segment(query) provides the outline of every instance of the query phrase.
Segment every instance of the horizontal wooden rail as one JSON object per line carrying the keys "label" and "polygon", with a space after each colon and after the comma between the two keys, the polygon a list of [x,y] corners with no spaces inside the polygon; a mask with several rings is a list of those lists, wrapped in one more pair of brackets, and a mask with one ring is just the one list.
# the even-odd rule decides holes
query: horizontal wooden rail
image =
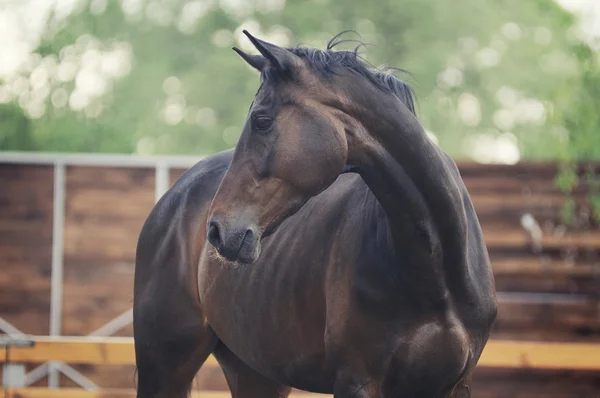
{"label": "horizontal wooden rail", "polygon": [[553,369],[588,370],[600,370],[600,344],[555,342],[504,341],[500,340],[492,340],[487,344],[477,366],[508,368]]}
{"label": "horizontal wooden rail", "polygon": [[[67,388],[53,389],[36,387],[34,388],[25,388],[9,390],[5,398],[135,398],[136,394],[134,390],[130,389],[110,389],[94,391],[89,391],[78,388]],[[223,391],[213,391],[204,390],[191,392],[190,398],[230,398],[232,393]],[[331,395],[317,394],[301,392],[294,392],[289,396],[292,398],[322,398],[331,397]]]}
{"label": "horizontal wooden rail", "polygon": [[[555,369],[586,370],[600,370],[600,344],[582,343],[516,341],[490,340],[487,345],[478,363],[478,367],[507,368]],[[52,360],[73,364],[116,365],[135,365],[133,338],[47,337],[37,336],[32,338],[35,342],[34,347],[14,347],[10,349],[10,361],[14,363],[40,363]],[[216,360],[211,356],[207,361],[207,366],[217,366]],[[6,353],[4,349],[0,349],[0,363],[4,362]]]}
{"label": "horizontal wooden rail", "polygon": [[[134,347],[132,338],[113,337],[109,338],[87,337],[58,337],[36,336],[32,338],[35,342],[34,346],[27,349],[16,347],[10,349],[10,361],[14,363],[42,363],[48,361],[60,361],[71,364],[119,365],[135,365]],[[206,363],[212,365],[216,365],[216,360],[211,355]],[[0,363],[4,362],[5,351],[0,348]]]}

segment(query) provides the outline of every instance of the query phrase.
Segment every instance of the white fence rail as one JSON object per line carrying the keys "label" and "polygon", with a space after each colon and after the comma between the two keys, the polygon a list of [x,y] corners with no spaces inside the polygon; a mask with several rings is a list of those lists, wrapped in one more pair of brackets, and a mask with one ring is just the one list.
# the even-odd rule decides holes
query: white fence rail
{"label": "white fence rail", "polygon": [[[142,168],[153,168],[155,172],[155,201],[159,200],[169,187],[169,171],[173,168],[188,168],[198,162],[203,157],[183,156],[143,156],[119,154],[48,153],[41,152],[0,152],[0,165],[7,164],[16,164],[36,166],[44,165],[54,167],[53,181],[53,224],[52,247],[50,321],[49,329],[51,336],[61,336],[61,323],[63,288],[63,262],[66,183],[65,179],[67,166]],[[48,387],[55,388],[59,386],[59,371],[83,387],[89,389],[94,389],[95,385],[81,374],[66,364],[58,363],[45,363],[30,371],[25,378],[26,387],[48,374]],[[132,322],[132,310],[129,309],[90,334],[90,336],[110,336]],[[0,331],[10,335],[23,333],[4,319],[0,318]]]}

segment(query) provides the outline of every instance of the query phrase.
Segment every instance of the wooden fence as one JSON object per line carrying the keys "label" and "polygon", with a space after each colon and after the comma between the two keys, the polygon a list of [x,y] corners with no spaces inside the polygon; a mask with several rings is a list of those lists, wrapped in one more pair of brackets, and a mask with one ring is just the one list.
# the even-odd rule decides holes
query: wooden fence
{"label": "wooden fence", "polygon": [[[578,343],[563,343],[510,341],[492,340],[487,345],[478,364],[479,368],[552,370],[600,371],[600,344]],[[71,338],[36,337],[32,347],[15,347],[8,349],[0,349],[0,363],[6,363],[5,358],[10,358],[10,364],[20,364],[43,363],[49,361],[58,361],[70,364],[116,365],[136,365],[132,338]],[[87,398],[130,398],[135,397],[135,389],[125,389],[84,390],[80,388],[49,389],[45,387],[27,387],[23,388],[9,388],[7,397],[34,398],[72,397]],[[194,394],[206,398],[223,398],[229,395],[226,391],[203,390]],[[308,394],[295,391],[292,398],[314,397],[323,396],[318,394]],[[218,366],[214,357],[210,356],[203,368],[214,368]]]}
{"label": "wooden fence", "polygon": [[[481,223],[494,268],[499,300],[499,312],[492,338],[498,340],[534,342],[600,343],[600,229],[591,220],[587,197],[588,187],[583,181],[573,192],[577,207],[574,226],[563,226],[558,215],[566,199],[555,187],[556,164],[524,164],[509,166],[459,163],[459,168],[472,198]],[[140,227],[153,205],[157,187],[154,166],[118,167],[71,165],[67,164],[65,172],[64,263],[61,328],[64,335],[85,336],[131,307],[135,246]],[[53,179],[55,170],[51,164],[11,164],[0,160],[0,316],[28,334],[49,335],[53,219]],[[513,368],[502,370],[483,368],[476,373],[475,383],[484,396],[597,397],[600,390],[598,371],[548,369],[536,372]],[[131,387],[133,378],[133,367],[73,365],[99,385],[112,388]],[[170,184],[184,171],[178,166],[168,169],[167,178]],[[131,336],[131,327],[124,327],[116,336]],[[207,382],[222,376],[212,372]],[[69,381],[63,380],[60,385],[70,386]]]}
{"label": "wooden fence", "polygon": [[[488,342],[477,367],[514,369],[561,370],[587,370],[600,371],[600,344],[588,343],[545,342],[501,340],[493,339]],[[29,347],[10,347],[9,363],[43,363],[49,361],[57,361],[72,364],[117,365],[135,365],[133,338],[113,337],[104,338],[84,337],[64,337],[32,336],[33,345]],[[216,360],[211,354],[203,366],[212,367],[219,366]],[[7,353],[8,348],[0,348],[0,363],[6,363]]]}

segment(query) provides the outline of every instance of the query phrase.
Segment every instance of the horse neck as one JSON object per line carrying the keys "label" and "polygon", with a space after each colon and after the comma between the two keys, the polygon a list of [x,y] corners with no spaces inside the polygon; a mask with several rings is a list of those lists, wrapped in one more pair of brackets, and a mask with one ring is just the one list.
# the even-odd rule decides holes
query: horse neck
{"label": "horse neck", "polygon": [[448,275],[456,271],[465,277],[467,220],[463,203],[462,180],[456,178],[453,162],[430,141],[415,116],[395,96],[374,92],[357,96],[360,102],[347,112],[357,123],[358,128],[347,130],[349,149],[349,163],[357,167],[358,171],[386,213],[396,251],[400,255],[412,282],[431,298],[439,300],[446,296],[448,288],[458,287],[454,281],[448,279]]}

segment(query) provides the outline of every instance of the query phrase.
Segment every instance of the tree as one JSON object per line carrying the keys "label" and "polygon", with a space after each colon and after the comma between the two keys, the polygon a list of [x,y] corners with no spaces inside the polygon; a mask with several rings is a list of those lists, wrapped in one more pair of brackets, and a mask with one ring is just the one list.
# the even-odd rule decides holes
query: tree
{"label": "tree", "polygon": [[419,99],[419,117],[445,150],[455,157],[509,163],[522,159],[552,159],[566,156],[596,158],[599,138],[593,133],[598,128],[597,101],[597,54],[568,36],[575,19],[551,0],[521,1],[517,0],[442,2],[434,0],[405,0],[400,7],[396,1],[384,0],[367,7],[363,1],[336,2],[329,0],[287,3],[283,0],[226,1],[194,0],[126,0],[120,2],[88,0],[72,3],[76,6],[69,12],[49,14],[42,40],[18,73],[4,77],[0,93],[0,111],[11,114],[10,128],[0,130],[0,149],[62,151],[208,154],[235,145],[250,103],[259,85],[257,74],[228,49],[233,44],[254,51],[240,32],[244,27],[260,37],[284,45],[306,44],[323,48],[330,37],[344,29],[355,29],[369,45],[364,56],[375,65],[383,63],[409,70],[413,75],[402,75],[415,89]]}

